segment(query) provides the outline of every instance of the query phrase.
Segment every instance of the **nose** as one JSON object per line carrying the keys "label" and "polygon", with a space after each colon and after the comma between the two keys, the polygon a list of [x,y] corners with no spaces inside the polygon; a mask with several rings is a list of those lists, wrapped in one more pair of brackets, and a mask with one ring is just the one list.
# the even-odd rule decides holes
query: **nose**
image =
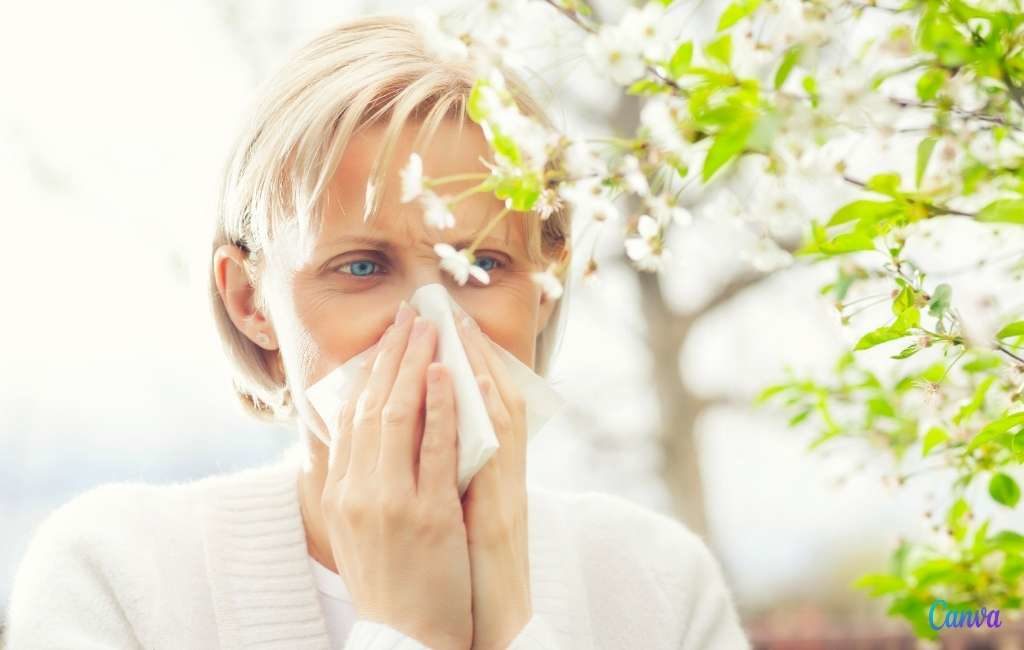
{"label": "nose", "polygon": [[440,259],[435,255],[428,257],[424,255],[418,257],[407,266],[407,270],[401,285],[402,289],[394,307],[396,313],[402,300],[408,301],[419,288],[429,284],[440,284],[446,288],[454,303],[453,310],[457,317],[467,313],[463,307],[458,303],[458,296],[452,290],[453,286],[457,286],[453,277],[440,267]]}
{"label": "nose", "polygon": [[441,269],[440,264],[440,260],[435,254],[430,258],[424,256],[417,256],[416,260],[410,264],[405,284],[407,290],[406,299],[418,288],[427,284],[435,283],[446,284],[446,272]]}

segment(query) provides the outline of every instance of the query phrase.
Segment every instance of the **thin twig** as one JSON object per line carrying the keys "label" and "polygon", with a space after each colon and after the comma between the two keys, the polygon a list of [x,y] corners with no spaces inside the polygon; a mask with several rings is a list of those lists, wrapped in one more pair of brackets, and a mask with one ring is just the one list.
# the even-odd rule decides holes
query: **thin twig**
{"label": "thin twig", "polygon": [[[928,203],[922,203],[932,214],[945,214],[975,218],[977,214],[965,212],[946,207]],[[844,174],[842,176],[843,180],[860,187],[867,189],[866,182],[857,179]]]}
{"label": "thin twig", "polygon": [[1020,363],[1024,364],[1024,358],[1020,357],[1004,347],[1005,346],[999,345],[997,349],[1015,360]]}
{"label": "thin twig", "polygon": [[[576,25],[590,34],[595,35],[599,32],[594,26],[586,24],[579,16],[577,12],[569,10],[561,6],[553,0],[545,0],[545,2],[557,11],[568,18]],[[653,66],[646,63],[646,70],[664,83],[672,88],[685,98],[689,93],[674,80],[664,75]]]}

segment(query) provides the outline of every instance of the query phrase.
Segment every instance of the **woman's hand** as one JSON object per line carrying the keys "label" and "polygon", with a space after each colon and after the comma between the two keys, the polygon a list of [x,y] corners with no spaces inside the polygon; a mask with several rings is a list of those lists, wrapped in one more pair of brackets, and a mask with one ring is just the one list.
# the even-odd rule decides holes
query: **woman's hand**
{"label": "woman's hand", "polygon": [[358,617],[383,623],[433,648],[469,649],[472,638],[471,587],[467,538],[457,486],[454,395],[450,378],[443,364],[432,363],[438,336],[434,325],[425,319],[412,320],[416,312],[405,304],[378,344],[376,354],[363,372],[342,412],[338,433],[332,441],[321,506],[334,558],[352,595]]}
{"label": "woman's hand", "polygon": [[526,441],[527,435],[525,403],[490,341],[473,320],[460,310],[457,319],[464,347],[483,394],[500,446],[493,456],[472,479],[463,497],[463,507],[471,568],[473,624],[473,648],[479,650],[505,650],[532,617],[528,547],[528,517],[526,483]]}

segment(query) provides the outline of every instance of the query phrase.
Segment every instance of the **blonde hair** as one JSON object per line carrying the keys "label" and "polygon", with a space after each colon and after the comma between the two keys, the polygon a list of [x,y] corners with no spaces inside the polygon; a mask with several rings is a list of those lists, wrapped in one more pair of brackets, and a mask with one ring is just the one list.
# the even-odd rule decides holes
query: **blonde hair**
{"label": "blonde hair", "polygon": [[[411,114],[421,124],[412,148],[430,140],[442,119],[457,117],[461,134],[467,101],[476,75],[473,64],[440,59],[430,52],[413,19],[378,15],[349,20],[325,31],[299,50],[264,86],[260,101],[236,140],[224,171],[211,251],[210,298],[218,332],[232,366],[234,389],[246,410],[262,420],[291,421],[297,416],[287,385],[275,377],[273,358],[281,354],[267,352],[238,330],[230,318],[216,286],[211,253],[224,243],[238,245],[246,254],[246,270],[255,289],[256,306],[265,311],[266,305],[258,275],[269,243],[283,222],[297,218],[305,232],[322,226],[321,197],[354,131],[379,120],[388,120],[382,153],[370,174],[374,189],[370,215],[376,214],[398,134]],[[531,262],[540,263],[561,259],[568,270],[571,230],[569,209],[560,206],[546,221],[531,213],[527,219],[527,246]],[[568,272],[558,274],[564,288],[549,321],[536,340],[536,373],[546,376],[564,330],[564,304],[569,294]],[[553,128],[541,105],[532,97],[523,81],[512,71],[500,69],[522,112],[547,128]]]}

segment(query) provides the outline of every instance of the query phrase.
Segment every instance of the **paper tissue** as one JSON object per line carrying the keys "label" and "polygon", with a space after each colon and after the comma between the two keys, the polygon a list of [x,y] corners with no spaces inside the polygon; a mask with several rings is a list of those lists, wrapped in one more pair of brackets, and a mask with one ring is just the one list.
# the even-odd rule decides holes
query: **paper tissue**
{"label": "paper tissue", "polygon": [[[432,321],[437,326],[438,342],[434,360],[442,362],[448,369],[452,378],[456,402],[456,422],[458,442],[458,490],[461,497],[474,475],[487,462],[500,446],[462,342],[455,319],[457,305],[445,287],[437,282],[418,287],[408,301],[421,316]],[[530,440],[564,404],[563,398],[539,375],[508,351],[492,343],[500,358],[504,359],[510,376],[525,399],[527,410],[527,436]],[[360,363],[372,351],[367,349],[351,358],[305,390],[310,402],[334,435],[343,402],[351,383],[358,375]],[[330,440],[322,440],[327,446]]]}

